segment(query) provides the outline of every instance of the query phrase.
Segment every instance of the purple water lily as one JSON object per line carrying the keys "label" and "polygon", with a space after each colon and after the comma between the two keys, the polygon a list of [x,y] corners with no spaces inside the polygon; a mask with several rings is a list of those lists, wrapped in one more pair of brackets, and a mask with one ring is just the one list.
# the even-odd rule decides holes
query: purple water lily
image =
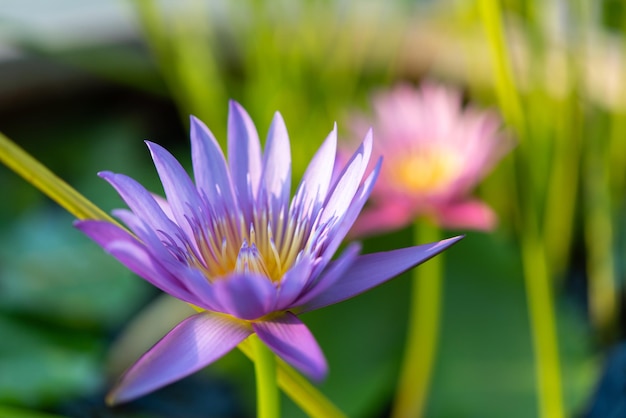
{"label": "purple water lily", "polygon": [[176,159],[160,145],[147,142],[164,189],[167,200],[154,196],[136,181],[124,175],[107,172],[100,173],[118,192],[131,209],[113,212],[133,233],[106,221],[91,220],[77,221],[76,226],[131,270],[163,291],[196,307],[200,312],[182,321],[127,370],[109,396],[109,402],[116,403],[131,400],[190,374],[218,359],[254,333],[281,358],[313,379],[322,379],[327,373],[326,361],[314,337],[296,315],[345,300],[378,285],[435,255],[457,241],[458,237],[435,243],[381,253],[359,255],[359,244],[350,244],[337,259],[331,259],[368,198],[380,168],[380,162],[365,176],[373,144],[370,132],[342,171],[334,170],[336,147],[336,127],[329,135],[308,167],[294,197],[290,198],[291,176],[290,144],[284,122],[279,112],[274,115],[263,154],[256,129],[249,116],[239,104],[231,101],[228,122],[228,164],[213,134],[197,118],[191,117],[192,160],[195,184]]}

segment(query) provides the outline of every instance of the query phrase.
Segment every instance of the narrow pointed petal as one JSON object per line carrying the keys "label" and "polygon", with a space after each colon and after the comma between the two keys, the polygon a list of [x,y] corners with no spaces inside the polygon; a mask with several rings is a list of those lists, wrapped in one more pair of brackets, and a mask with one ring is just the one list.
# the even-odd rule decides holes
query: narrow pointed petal
{"label": "narrow pointed petal", "polygon": [[124,402],[134,399],[193,373],[222,357],[252,333],[250,327],[243,322],[218,314],[204,312],[190,317],[179,324],[137,361],[122,377],[120,381],[107,396],[107,403],[114,404]]}
{"label": "narrow pointed petal", "polygon": [[191,130],[190,131],[192,154],[192,162],[196,186],[205,193],[208,201],[213,202],[218,199],[224,199],[226,207],[236,208],[232,182],[228,169],[224,155],[218,142],[208,128],[200,120],[195,117],[191,116],[190,121]]}
{"label": "narrow pointed petal", "polygon": [[283,308],[287,309],[305,304],[319,295],[334,285],[336,281],[340,280],[355,261],[356,260],[361,249],[361,245],[358,243],[351,243],[342,254],[339,258],[330,263],[316,282],[309,285],[303,295],[290,306]]}
{"label": "narrow pointed petal", "polygon": [[173,296],[193,304],[202,305],[201,300],[190,293],[180,285],[178,279],[172,275],[160,265],[141,243],[127,232],[113,224],[103,221],[89,220],[75,222],[76,227],[92,239],[106,251],[112,255],[133,272],[163,291]]}
{"label": "narrow pointed petal", "polygon": [[187,232],[189,238],[193,240],[193,234],[189,225],[189,219],[197,219],[201,206],[199,195],[195,187],[188,174],[176,159],[164,148],[157,144],[146,141],[163,186],[169,205],[178,225]]}
{"label": "narrow pointed petal", "polygon": [[311,161],[304,174],[294,201],[299,203],[308,210],[318,207],[326,198],[331,182],[336,153],[337,143],[337,128],[335,124],[333,129],[315,155]]}
{"label": "narrow pointed petal", "polygon": [[327,375],[328,367],[324,356],[317,342],[309,330],[296,316],[289,312],[287,312],[282,315],[269,320],[254,322],[252,326],[254,330],[262,341],[281,358],[300,371],[313,379],[318,381],[323,379]]}
{"label": "narrow pointed petal", "polygon": [[309,257],[304,257],[300,260],[285,273],[281,281],[278,291],[276,310],[280,311],[288,308],[306,289],[312,276],[311,274],[314,266],[313,260]]}
{"label": "narrow pointed petal", "polygon": [[175,218],[172,212],[171,207],[169,203],[166,199],[159,195],[153,193],[152,195],[155,201],[167,217],[174,222],[175,222]]}
{"label": "narrow pointed petal", "polygon": [[146,190],[143,186],[133,179],[122,174],[117,174],[105,171],[98,174],[111,184],[117,191],[132,211],[146,222],[155,230],[160,230],[165,232],[174,237],[178,229],[174,223],[170,220],[157,203],[151,193]]}
{"label": "narrow pointed petal", "polygon": [[340,176],[325,206],[321,222],[323,223],[334,217],[342,217],[350,206],[360,185],[368,165],[372,147],[372,132],[370,130],[358,151],[357,151]]}
{"label": "narrow pointed petal", "polygon": [[280,113],[276,112],[269,131],[263,160],[262,191],[261,196],[274,199],[268,203],[281,202],[288,204],[289,200],[291,181],[291,166],[290,143],[286,127],[283,119]]}
{"label": "narrow pointed petal", "polygon": [[353,200],[343,216],[335,225],[331,235],[331,239],[327,244],[325,256],[321,266],[325,266],[325,263],[329,261],[328,255],[334,254],[337,250],[352,226],[358,218],[361,211],[372,191],[381,168],[382,160],[380,157],[378,162],[373,170],[356,192]]}
{"label": "narrow pointed petal", "polygon": [[277,291],[275,285],[268,279],[264,276],[251,273],[235,273],[229,276],[217,279],[212,285],[213,296],[211,298],[218,306],[219,311],[246,320],[253,320],[272,312],[276,302]]}
{"label": "narrow pointed petal", "polygon": [[[260,181],[262,166],[260,141],[255,127],[250,117],[240,104],[230,100],[228,123],[228,155],[230,171],[235,189],[238,194],[240,206],[244,211],[248,212],[257,195]],[[248,221],[250,218],[251,213],[246,213]]]}
{"label": "narrow pointed petal", "polygon": [[444,240],[439,242],[385,252],[362,255],[356,259],[340,279],[331,287],[306,303],[299,308],[298,312],[306,312],[333,304],[353,297],[383,283],[396,276],[412,268],[436,255],[461,239],[461,236]]}

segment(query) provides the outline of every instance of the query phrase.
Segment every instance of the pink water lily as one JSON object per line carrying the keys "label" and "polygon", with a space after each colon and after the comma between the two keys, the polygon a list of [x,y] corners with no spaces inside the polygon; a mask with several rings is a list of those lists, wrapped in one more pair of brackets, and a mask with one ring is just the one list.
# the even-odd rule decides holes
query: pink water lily
{"label": "pink water lily", "polygon": [[322,379],[327,373],[326,361],[314,337],[296,315],[345,300],[378,285],[435,255],[457,241],[458,237],[435,243],[381,253],[359,255],[359,244],[350,244],[336,260],[334,255],[367,199],[380,169],[380,160],[366,177],[366,172],[372,149],[372,137],[370,132],[342,170],[334,170],[336,147],[336,127],[329,135],[311,162],[292,199],[290,145],[285,125],[279,112],[274,115],[263,153],[257,132],[249,116],[239,104],[231,101],[228,122],[228,163],[211,132],[197,118],[191,117],[191,139],[194,182],[175,158],[159,145],[147,142],[167,198],[156,197],[134,180],[124,175],[107,172],[100,173],[119,193],[131,210],[115,210],[115,214],[132,232],[108,222],[95,220],[77,221],[75,225],[132,271],[165,292],[196,307],[200,312],[182,321],[127,370],[108,397],[111,403],[131,400],[190,374],[218,359],[254,333],[281,358],[313,379]]}
{"label": "pink water lily", "polygon": [[[357,136],[372,126],[377,139],[373,151],[374,156],[384,155],[385,163],[371,196],[370,203],[364,210],[351,231],[351,236],[364,236],[400,228],[410,224],[418,217],[428,217],[440,227],[490,230],[496,225],[496,216],[488,205],[468,195],[476,185],[511,148],[512,142],[501,133],[501,121],[495,112],[479,110],[471,106],[463,106],[460,92],[451,88],[427,82],[420,89],[404,83],[388,91],[379,92],[373,99],[374,113],[373,119],[362,115],[355,118],[352,128]],[[349,150],[340,150],[340,155],[351,155]]]}

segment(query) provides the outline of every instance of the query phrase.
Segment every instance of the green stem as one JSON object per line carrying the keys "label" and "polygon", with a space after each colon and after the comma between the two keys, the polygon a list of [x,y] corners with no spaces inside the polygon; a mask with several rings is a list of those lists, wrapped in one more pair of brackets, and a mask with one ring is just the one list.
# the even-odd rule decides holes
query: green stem
{"label": "green stem", "polygon": [[280,398],[277,383],[276,362],[274,353],[254,334],[250,338],[254,353],[257,394],[257,418],[278,418],[280,415]]}
{"label": "green stem", "polygon": [[[327,398],[306,379],[285,362],[278,358],[277,361],[277,377],[278,383],[282,390],[311,418],[346,418],[346,415],[342,412]],[[255,362],[255,354],[252,346],[248,339],[239,344],[238,348],[248,357]]]}
{"label": "green stem", "polygon": [[537,379],[539,394],[539,402],[540,416],[546,418],[560,418],[564,417],[561,388],[560,366],[557,336],[550,276],[548,270],[543,243],[531,226],[527,225],[521,238],[522,256],[532,335],[537,366]]}
{"label": "green stem", "polygon": [[[430,384],[435,362],[439,336],[442,293],[443,267],[443,257],[439,255],[413,271],[412,287],[407,338],[397,391],[392,413],[392,417],[398,418],[423,416],[425,412]],[[428,222],[416,222],[414,226],[414,240],[416,244],[438,241],[440,233],[437,227]]]}

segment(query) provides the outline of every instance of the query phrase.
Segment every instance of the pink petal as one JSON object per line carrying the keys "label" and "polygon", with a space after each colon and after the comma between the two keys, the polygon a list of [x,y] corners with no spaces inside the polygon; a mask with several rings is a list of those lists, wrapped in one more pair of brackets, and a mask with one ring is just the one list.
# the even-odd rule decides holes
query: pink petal
{"label": "pink petal", "polygon": [[469,200],[461,202],[455,203],[444,206],[438,209],[437,216],[442,227],[450,229],[471,229],[485,231],[491,231],[496,227],[497,221],[497,217],[491,208],[481,201],[475,200]]}
{"label": "pink petal", "polygon": [[252,327],[262,341],[281,358],[305,374],[316,380],[321,380],[326,376],[328,369],[325,358],[317,342],[309,330],[296,316],[289,312],[287,312],[282,315],[271,319],[252,323]]}
{"label": "pink petal", "polygon": [[415,217],[411,204],[399,199],[394,199],[390,198],[386,201],[381,203],[377,202],[373,202],[360,213],[348,235],[351,238],[360,238],[375,235],[400,229],[412,223]]}
{"label": "pink petal", "polygon": [[358,257],[340,279],[331,287],[298,308],[298,312],[306,312],[336,303],[353,297],[383,283],[423,262],[436,255],[461,239],[463,237],[455,237],[439,242],[385,252],[363,255]]}
{"label": "pink petal", "polygon": [[111,404],[125,402],[139,397],[193,373],[222,357],[252,333],[250,327],[244,323],[219,314],[204,312],[191,316],[180,323],[147,352],[132,366],[127,370],[118,383],[107,396],[107,402]]}

